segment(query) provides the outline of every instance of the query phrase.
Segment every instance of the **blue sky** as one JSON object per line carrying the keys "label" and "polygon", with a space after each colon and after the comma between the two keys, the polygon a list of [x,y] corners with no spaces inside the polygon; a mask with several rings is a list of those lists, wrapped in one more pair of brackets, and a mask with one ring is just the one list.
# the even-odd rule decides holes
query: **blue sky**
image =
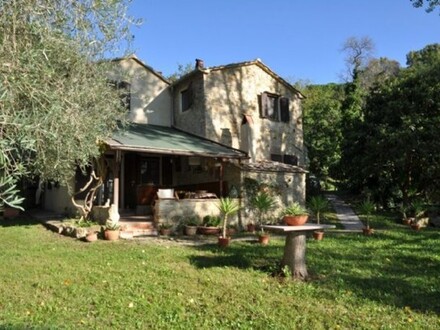
{"label": "blue sky", "polygon": [[421,49],[428,44],[440,42],[440,15],[436,12],[428,14],[422,9],[415,9],[409,0],[231,0],[133,0],[130,10],[130,15],[143,19],[143,25],[133,28],[135,53],[143,61],[165,75],[169,75],[177,71],[178,64],[194,63],[195,58],[202,58],[207,66],[215,66],[260,58],[264,63],[281,76],[291,81],[304,80],[317,84],[341,81],[340,77],[344,70],[344,55],[340,50],[345,40],[352,36],[359,37],[368,36],[375,42],[375,57],[385,57],[399,61],[405,67],[406,55],[409,51]]}

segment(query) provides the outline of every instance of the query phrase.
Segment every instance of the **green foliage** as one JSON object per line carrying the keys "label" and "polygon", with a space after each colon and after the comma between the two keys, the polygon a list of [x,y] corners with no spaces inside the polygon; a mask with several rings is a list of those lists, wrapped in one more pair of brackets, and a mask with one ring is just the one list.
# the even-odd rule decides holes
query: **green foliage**
{"label": "green foliage", "polygon": [[223,214],[222,233],[222,237],[226,239],[228,217],[233,215],[239,211],[240,207],[237,201],[232,199],[228,197],[224,198],[220,198],[219,203],[217,206],[222,214]]}
{"label": "green foliage", "polygon": [[433,12],[436,8],[440,6],[440,1],[438,0],[410,0],[413,4],[414,7],[419,8],[424,8],[426,3],[427,7],[425,9],[427,13]]}
{"label": "green foliage", "polygon": [[102,240],[90,244],[68,238],[61,239],[38,224],[23,222],[22,225],[0,226],[0,252],[0,277],[2,281],[0,288],[0,328],[9,329],[183,329],[439,329],[440,301],[438,267],[440,252],[438,232],[431,230],[414,232],[399,225],[380,232],[368,239],[356,234],[326,234],[326,240],[319,242],[307,241],[307,264],[310,273],[315,274],[310,281],[302,283],[270,275],[279,270],[278,263],[282,255],[283,237],[273,237],[269,248],[246,241],[234,241],[227,250],[218,248],[214,240],[194,248],[171,241],[155,244],[153,239],[146,241],[118,241],[111,244]]}
{"label": "green foliage", "polygon": [[308,210],[297,202],[294,202],[290,204],[282,211],[282,215],[289,215],[293,216],[302,215],[308,215]]}
{"label": "green foliage", "polygon": [[370,218],[372,214],[375,210],[375,204],[369,200],[365,200],[359,205],[359,209],[362,215],[364,215],[366,220],[366,228],[369,228],[370,226]]}
{"label": "green foliage", "polygon": [[219,216],[207,215],[203,217],[203,225],[209,227],[217,227],[219,226],[221,222],[221,218]]}
{"label": "green foliage", "polygon": [[84,168],[94,158],[99,157],[102,151],[100,144],[111,135],[116,128],[117,123],[125,120],[125,110],[122,106],[117,92],[109,85],[106,75],[111,64],[104,62],[95,62],[106,56],[114,54],[124,42],[130,40],[129,27],[132,22],[126,14],[128,1],[122,0],[100,0],[82,1],[79,6],[75,1],[65,0],[57,1],[45,0],[39,1],[17,0],[0,2],[0,64],[0,131],[1,149],[6,156],[0,175],[4,177],[12,176],[17,179],[24,176],[31,178],[38,177],[44,180],[51,180],[66,184],[74,174],[76,164]]}
{"label": "green foliage", "polygon": [[308,203],[308,207],[316,217],[317,221],[317,224],[320,224],[320,215],[324,212],[328,210],[329,206],[329,201],[324,197],[320,195],[319,196],[315,196],[311,197]]}
{"label": "green foliage", "polygon": [[266,218],[265,218],[268,212],[273,209],[276,205],[276,203],[273,197],[271,197],[268,193],[264,192],[259,192],[251,201],[251,205],[257,209],[258,215],[259,224],[262,225],[266,223]]}
{"label": "green foliage", "polygon": [[341,128],[341,107],[344,94],[340,85],[332,84],[316,86],[310,85],[303,91],[308,97],[302,102],[304,117],[304,140],[308,150],[308,155],[310,162],[310,172],[314,174],[320,179],[325,179],[335,173],[340,157],[340,147],[342,135]]}

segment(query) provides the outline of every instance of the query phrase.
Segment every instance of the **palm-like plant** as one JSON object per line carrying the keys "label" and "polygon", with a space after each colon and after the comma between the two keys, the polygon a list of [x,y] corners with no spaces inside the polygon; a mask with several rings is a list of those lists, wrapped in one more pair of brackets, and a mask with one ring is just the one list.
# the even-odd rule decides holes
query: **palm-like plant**
{"label": "palm-like plant", "polygon": [[[271,197],[268,193],[264,192],[259,192],[251,201],[251,205],[256,208],[256,209],[258,213],[258,221],[260,225],[260,226],[264,224],[265,224],[265,217],[268,211],[272,209],[276,206],[276,202],[273,197]],[[261,226],[261,230],[263,231],[263,229]]]}
{"label": "palm-like plant", "polygon": [[320,224],[320,215],[324,212],[329,208],[329,203],[327,199],[321,196],[315,196],[310,199],[310,200],[308,204],[308,207],[316,217],[317,223],[318,224]]}
{"label": "palm-like plant", "polygon": [[370,228],[369,221],[371,214],[374,212],[375,208],[375,204],[369,200],[364,200],[360,205],[360,209],[361,213],[365,216],[366,222],[366,228],[368,229]]}
{"label": "palm-like plant", "polygon": [[226,238],[227,226],[228,217],[238,212],[240,208],[239,204],[234,200],[228,197],[224,198],[220,198],[219,202],[218,207],[220,211],[223,215],[222,236],[224,238]]}

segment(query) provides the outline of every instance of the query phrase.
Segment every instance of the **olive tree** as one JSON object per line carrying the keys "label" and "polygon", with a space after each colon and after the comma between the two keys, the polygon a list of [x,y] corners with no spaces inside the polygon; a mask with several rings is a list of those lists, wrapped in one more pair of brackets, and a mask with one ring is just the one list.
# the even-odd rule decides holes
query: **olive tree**
{"label": "olive tree", "polygon": [[129,26],[136,22],[126,15],[130,0],[0,0],[0,137],[3,155],[0,165],[0,177],[4,183],[8,177],[15,178],[0,190],[0,205],[6,198],[6,191],[13,191],[14,182],[22,177],[52,180],[67,184],[74,174],[77,166],[84,168],[90,165],[92,159],[99,157],[102,151],[101,144],[125,118],[125,111],[116,90],[110,86],[105,74],[111,64],[106,57],[124,55],[123,49],[128,49],[131,36]]}

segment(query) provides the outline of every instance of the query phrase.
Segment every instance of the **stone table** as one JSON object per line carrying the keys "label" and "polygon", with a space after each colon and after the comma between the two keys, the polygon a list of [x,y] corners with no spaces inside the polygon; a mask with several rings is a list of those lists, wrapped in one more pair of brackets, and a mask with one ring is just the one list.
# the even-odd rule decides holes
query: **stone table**
{"label": "stone table", "polygon": [[331,225],[306,224],[299,226],[275,225],[264,225],[263,228],[272,231],[280,231],[287,234],[284,249],[284,253],[282,261],[282,266],[288,266],[291,272],[293,278],[304,280],[307,279],[308,275],[305,258],[306,246],[306,236],[307,232],[311,232],[317,230],[321,230],[333,228],[337,226]]}

